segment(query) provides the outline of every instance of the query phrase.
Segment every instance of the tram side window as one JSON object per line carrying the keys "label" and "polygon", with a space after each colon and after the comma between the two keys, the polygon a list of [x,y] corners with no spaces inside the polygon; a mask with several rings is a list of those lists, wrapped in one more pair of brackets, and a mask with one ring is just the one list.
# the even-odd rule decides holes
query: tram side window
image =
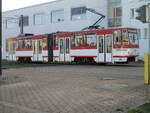
{"label": "tram side window", "polygon": [[96,42],[97,42],[95,35],[81,35],[77,36],[73,36],[71,39],[71,46],[74,47],[87,46],[96,46]]}
{"label": "tram side window", "polygon": [[39,54],[43,53],[42,52],[42,40],[38,40],[39,42],[38,41],[39,45]]}
{"label": "tram side window", "polygon": [[72,36],[71,39],[71,45],[72,47],[76,47],[83,46],[83,36],[81,35],[77,35],[79,34]]}
{"label": "tram side window", "polygon": [[121,30],[118,30],[114,31],[114,45],[120,45],[121,43]]}
{"label": "tram side window", "polygon": [[30,39],[26,39],[25,42],[25,48],[32,48],[32,40]]}
{"label": "tram side window", "polygon": [[14,54],[15,52],[16,46],[16,42],[9,42],[8,49],[8,50],[10,54]]}
{"label": "tram side window", "polygon": [[129,30],[131,31],[128,31],[128,35],[130,40],[130,44],[133,45],[139,44],[138,43],[138,38],[137,33],[134,29],[134,31]]}
{"label": "tram side window", "polygon": [[20,39],[16,42],[18,43],[17,46],[18,44],[18,49],[23,49],[32,48],[32,41],[29,37],[29,39]]}
{"label": "tram side window", "polygon": [[64,53],[64,44],[63,39],[60,39],[60,53]]}
{"label": "tram side window", "polygon": [[12,49],[13,53],[15,53],[16,47],[16,42],[12,42]]}
{"label": "tram side window", "polygon": [[78,37],[77,39],[76,37],[75,44],[76,47],[83,46],[83,38],[82,37]]}
{"label": "tram side window", "polygon": [[107,35],[105,41],[106,41],[105,45],[106,43],[105,47],[107,47],[105,49],[107,53],[111,53],[112,51],[112,36],[111,35]]}
{"label": "tram side window", "polygon": [[47,38],[43,38],[42,46],[43,48],[47,48]]}
{"label": "tram side window", "polygon": [[100,36],[99,39],[99,53],[104,53],[104,48],[103,50],[104,43],[103,36]]}
{"label": "tram side window", "polygon": [[21,39],[17,40],[17,45],[18,47],[16,48],[21,49],[23,48],[23,41],[24,40]]}
{"label": "tram side window", "polygon": [[96,37],[93,35],[89,36],[87,36],[87,40],[86,43],[87,41],[87,46],[96,46],[96,41],[97,43]]}
{"label": "tram side window", "polygon": [[71,46],[74,47],[75,47],[75,36],[71,37]]}
{"label": "tram side window", "polygon": [[56,37],[54,38],[53,39],[53,46],[54,48],[58,48],[58,38]]}

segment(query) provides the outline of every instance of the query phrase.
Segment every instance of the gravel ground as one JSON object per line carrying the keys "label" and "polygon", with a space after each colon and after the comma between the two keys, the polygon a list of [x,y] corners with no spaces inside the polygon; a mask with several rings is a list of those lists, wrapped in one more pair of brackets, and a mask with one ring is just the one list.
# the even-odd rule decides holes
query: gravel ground
{"label": "gravel ground", "polygon": [[101,65],[54,65],[45,67],[35,67],[12,69],[7,69],[3,71],[3,76],[1,81],[0,79],[0,113],[126,113],[130,109],[134,108],[147,102],[150,97],[149,96],[147,87],[143,83],[143,66],[138,64],[136,65],[105,65],[107,66]]}

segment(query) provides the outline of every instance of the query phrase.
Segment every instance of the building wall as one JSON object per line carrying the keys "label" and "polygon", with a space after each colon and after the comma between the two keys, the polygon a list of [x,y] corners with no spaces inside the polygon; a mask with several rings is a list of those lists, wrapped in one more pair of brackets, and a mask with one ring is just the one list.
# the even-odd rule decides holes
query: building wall
{"label": "building wall", "polygon": [[[71,8],[79,7],[81,6],[85,6],[89,8],[93,8],[97,11],[105,15],[107,14],[107,1],[105,0],[57,0],[57,1],[34,6],[23,8],[5,12],[3,12],[3,17],[12,17],[16,18],[15,14],[16,15],[18,16],[22,15],[29,16],[29,26],[24,27],[24,33],[42,34],[60,31],[78,31],[93,24],[99,17],[98,15],[93,14],[89,12],[87,12],[85,20],[77,20],[75,21],[71,20]],[[18,35],[20,31],[18,25],[16,24],[14,28],[6,29],[5,21],[3,21],[3,58],[5,58],[5,39],[9,37],[14,37]],[[55,23],[51,23],[51,11],[57,10],[61,10],[62,8],[64,11],[64,20],[63,22]],[[44,21],[43,25],[34,25],[34,23],[33,19],[35,14],[37,14],[38,13],[44,13]],[[101,23],[102,26],[107,27],[107,19],[103,19],[105,20]]]}
{"label": "building wall", "polygon": [[118,27],[122,26],[122,20],[121,22],[122,17],[122,13],[121,0],[108,0],[108,5],[107,6],[108,12],[107,10],[108,23],[108,27]]}
{"label": "building wall", "polygon": [[[148,26],[147,22],[146,24],[141,23],[138,19],[137,21],[136,18],[137,14],[135,10],[142,6],[143,5],[148,5],[146,4],[150,3],[150,0],[122,0],[123,15],[122,18],[122,26],[125,27],[134,27],[140,29],[139,39],[140,49],[140,57],[138,58],[143,59],[144,56],[143,55],[148,52],[148,40],[149,36],[148,31]],[[132,18],[131,15],[131,9],[134,9],[134,15]],[[145,33],[145,28],[147,31],[147,33]]]}
{"label": "building wall", "polygon": [[[107,16],[101,24],[101,26],[105,27],[106,29],[108,26],[108,19],[112,17],[112,13],[109,12],[109,9],[112,10],[108,4],[108,1],[120,1],[120,0],[58,0],[56,1],[47,3],[33,6],[14,10],[5,12],[3,12],[3,22],[2,26],[3,46],[3,58],[5,58],[5,39],[9,37],[16,37],[20,32],[18,25],[19,24],[15,24],[15,27],[7,29],[6,30],[6,26],[5,21],[6,17],[12,17],[16,18],[15,14],[16,15],[19,16],[23,14],[25,16],[29,16],[29,26],[24,27],[24,33],[42,34],[55,32],[60,31],[77,31],[81,30],[81,29],[93,24],[93,23],[100,17],[96,15],[89,12],[86,13],[86,19],[82,20],[77,20],[75,21],[71,20],[71,8],[79,7],[81,6],[85,6],[89,8],[92,8],[101,13]],[[148,24],[144,24],[139,21],[135,19],[137,15],[135,11],[135,10],[141,6],[150,2],[150,0],[121,0],[121,1],[121,3],[117,3],[116,6],[117,7],[121,5],[122,9],[121,26],[116,26],[119,27],[132,27],[140,29],[141,33],[140,34],[140,59],[144,59],[143,58],[144,53],[148,52],[148,36],[149,38],[148,31]],[[63,9],[64,11],[64,21],[62,22],[55,23],[51,23],[51,12],[55,10],[60,10]],[[34,25],[34,15],[38,13],[43,13],[44,15],[44,23],[41,25]],[[131,17],[131,9],[134,9],[134,17]],[[145,30],[147,30],[147,32],[145,35]],[[115,3],[112,7],[114,7]]]}

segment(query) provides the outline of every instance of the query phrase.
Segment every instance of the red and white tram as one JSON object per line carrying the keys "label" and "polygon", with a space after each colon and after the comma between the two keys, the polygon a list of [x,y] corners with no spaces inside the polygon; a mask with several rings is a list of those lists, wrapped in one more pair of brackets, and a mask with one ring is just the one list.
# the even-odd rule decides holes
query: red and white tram
{"label": "red and white tram", "polygon": [[7,60],[14,61],[26,61],[55,62],[87,62],[108,63],[125,62],[132,61],[136,61],[139,54],[138,49],[139,51],[139,43],[137,33],[137,29],[133,28],[118,28],[114,29],[104,29],[94,30],[75,32],[55,33],[43,35],[29,36],[12,38],[8,38],[6,41]]}

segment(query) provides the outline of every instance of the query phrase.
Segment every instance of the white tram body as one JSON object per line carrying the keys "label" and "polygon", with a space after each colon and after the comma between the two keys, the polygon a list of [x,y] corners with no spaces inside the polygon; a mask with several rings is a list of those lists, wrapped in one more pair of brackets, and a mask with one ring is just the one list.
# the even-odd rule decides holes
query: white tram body
{"label": "white tram body", "polygon": [[133,28],[118,28],[116,29],[105,29],[93,30],[76,32],[58,33],[49,34],[43,35],[29,36],[12,38],[8,38],[6,41],[7,60],[12,61],[33,61],[38,62],[36,61],[45,62],[86,62],[107,63],[112,63],[121,62],[136,61],[139,54],[139,43],[137,35],[137,29]]}

